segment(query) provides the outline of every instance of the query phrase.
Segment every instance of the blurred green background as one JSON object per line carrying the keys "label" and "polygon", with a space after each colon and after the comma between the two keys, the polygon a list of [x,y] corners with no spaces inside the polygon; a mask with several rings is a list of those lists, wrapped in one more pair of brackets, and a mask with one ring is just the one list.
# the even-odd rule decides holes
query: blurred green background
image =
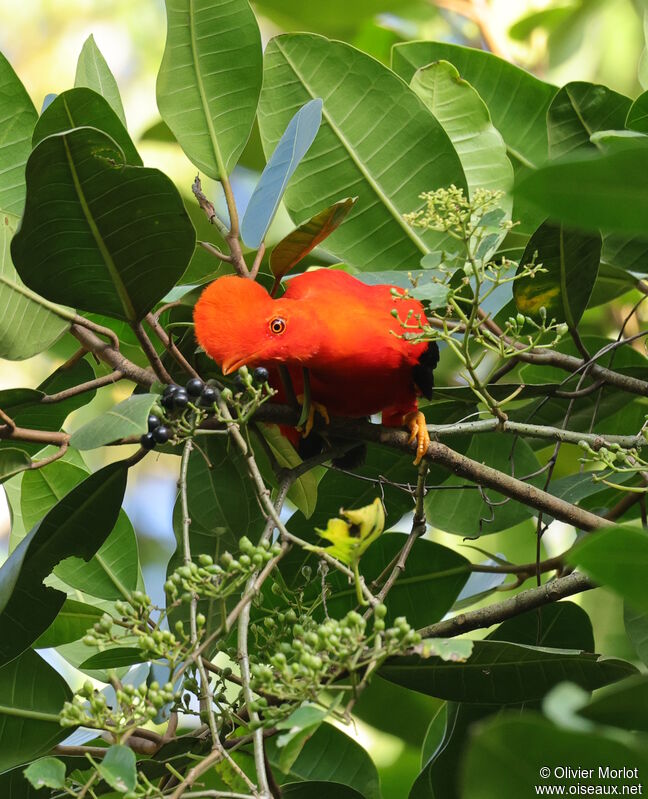
{"label": "blurred green background", "polygon": [[[546,3],[541,0],[440,0],[436,3],[426,0],[267,0],[255,4],[265,42],[282,30],[308,30],[348,41],[388,64],[391,45],[408,39],[436,39],[490,49],[558,85],[575,80],[595,81],[635,98],[648,83],[648,61],[644,51],[644,0],[564,0]],[[77,58],[83,42],[92,33],[119,83],[130,129],[146,164],[164,169],[188,197],[195,170],[176,145],[159,141],[154,129],[159,120],[155,99],[155,80],[164,45],[165,17],[163,0],[2,0],[0,7],[0,48],[24,82],[38,109],[48,93],[59,93],[73,85]],[[370,750],[380,770],[385,799],[402,797],[418,767],[420,745],[437,702],[376,680],[359,704],[356,728],[347,731]],[[174,500],[177,461],[160,455],[156,460],[150,458],[131,476],[126,507],[136,529],[149,589],[158,597],[161,574],[172,547],[171,514]],[[621,602],[602,589],[577,599],[593,617],[598,652],[633,659],[623,630]],[[53,351],[21,363],[0,362],[0,388],[36,385],[71,354],[73,345],[63,340]],[[503,536],[489,536],[487,547],[521,563],[535,558],[534,524],[529,522]],[[252,143],[233,177],[238,200],[244,206],[261,160],[260,145]],[[67,425],[70,430],[127,395],[128,387],[103,388],[93,402],[72,416]],[[548,555],[570,543],[570,533],[556,523],[547,539]],[[587,316],[588,331],[602,334],[615,323],[599,310]],[[5,554],[10,520],[0,492],[0,553]],[[285,214],[278,217],[270,242],[286,233],[290,224]],[[465,555],[478,558],[478,554],[462,548]],[[457,538],[447,539],[451,547],[458,544]]]}

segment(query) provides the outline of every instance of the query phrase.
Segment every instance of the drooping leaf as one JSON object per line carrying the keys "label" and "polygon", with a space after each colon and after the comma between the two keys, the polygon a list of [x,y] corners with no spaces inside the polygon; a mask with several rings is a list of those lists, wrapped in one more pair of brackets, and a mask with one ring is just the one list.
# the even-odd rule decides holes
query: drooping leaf
{"label": "drooping leaf", "polygon": [[71,700],[71,692],[63,678],[44,660],[35,652],[27,650],[19,657],[0,668],[0,773],[44,755],[56,744],[68,735],[70,730],[59,725],[59,713],[65,701]]}
{"label": "drooping leaf", "polygon": [[402,216],[420,206],[419,193],[452,183],[465,189],[465,180],[459,159],[445,131],[413,93],[385,67],[349,45],[309,34],[290,34],[274,38],[266,50],[264,83],[259,110],[259,123],[265,151],[271,153],[296,109],[316,96],[323,99],[323,121],[315,141],[296,172],[285,195],[285,205],[297,225],[310,218],[322,208],[352,193],[359,199],[344,223],[327,240],[326,249],[347,263],[362,270],[412,268],[428,250],[450,243],[439,232],[412,230]]}
{"label": "drooping leaf", "polygon": [[22,450],[11,448],[0,450],[0,484],[14,476],[30,468],[31,462],[31,458]]}
{"label": "drooping leaf", "polygon": [[[61,301],[81,308],[132,322],[141,319],[181,276],[194,250],[195,234],[176,188],[164,174],[155,169],[126,165],[123,151],[109,136],[93,128],[78,128],[69,132],[49,137],[41,142],[31,154],[27,167],[28,196],[21,228],[12,241],[11,251],[14,263],[21,277],[29,287],[55,302]],[[52,202],[52,185],[56,187],[56,203]]]}
{"label": "drooping leaf", "polygon": [[88,88],[79,87],[63,92],[54,99],[40,117],[34,129],[31,146],[35,147],[46,137],[81,127],[92,127],[102,131],[112,138],[123,151],[127,164],[142,166],[142,161],[118,114],[114,111],[109,102],[100,94]]}
{"label": "drooping leaf", "polygon": [[420,658],[416,656],[395,657],[389,660],[378,671],[384,678],[414,690],[444,699],[479,704],[516,704],[538,700],[544,696],[548,690],[561,681],[569,680],[590,691],[636,673],[636,669],[629,663],[575,650],[550,649],[526,646],[492,640],[475,641],[472,654],[466,663],[445,662],[439,658]]}
{"label": "drooping leaf", "polygon": [[91,605],[67,598],[60,611],[50,626],[39,637],[33,644],[33,648],[38,649],[54,647],[78,640],[83,637],[86,633],[103,615],[103,611]]}
{"label": "drooping leaf", "polygon": [[287,274],[309,253],[332,233],[344,220],[358,198],[348,198],[339,201],[321,211],[292,231],[273,248],[270,258],[270,266],[276,280],[279,281]]}
{"label": "drooping leaf", "polygon": [[199,5],[190,0],[166,0],[167,22],[167,41],[157,81],[157,100],[160,113],[189,159],[203,172],[215,179],[230,173],[244,148],[254,121],[262,79],[262,55],[260,34],[256,20],[247,0],[206,0]]}
{"label": "drooping leaf", "polygon": [[59,789],[63,788],[65,782],[66,772],[65,764],[62,760],[52,757],[45,757],[32,762],[24,771],[25,775],[34,788],[39,789],[43,787],[47,787],[55,789]]}
{"label": "drooping leaf", "polygon": [[73,433],[70,439],[70,445],[82,451],[96,448],[128,436],[139,436],[147,431],[147,419],[152,406],[159,400],[159,394],[149,393],[132,395],[101,415],[95,417]]}
{"label": "drooping leaf", "polygon": [[66,597],[62,592],[44,586],[43,581],[61,560],[71,555],[90,559],[108,536],[116,521],[125,488],[127,470],[119,461],[94,473],[66,495],[20,543],[13,551],[0,570],[0,663],[5,663],[16,657],[35,641],[50,625],[62,607]]}
{"label": "drooping leaf", "polygon": [[638,610],[648,610],[648,584],[645,577],[648,566],[648,534],[640,529],[620,525],[600,531],[595,535],[584,537],[567,555],[569,563],[580,568],[599,582],[607,586],[625,598]]}
{"label": "drooping leaf", "polygon": [[596,145],[590,141],[590,136],[597,131],[623,129],[631,103],[630,99],[604,86],[583,82],[573,82],[565,85],[554,96],[547,112],[547,125],[550,158],[559,158],[579,149],[596,149]]}
{"label": "drooping leaf", "polygon": [[110,747],[103,758],[97,766],[100,776],[113,788],[121,793],[134,791],[137,780],[136,757],[134,751],[126,745],[116,744]]}
{"label": "drooping leaf", "polygon": [[104,97],[126,128],[126,119],[117,83],[107,63],[95,42],[92,34],[84,42],[77,64],[74,87],[85,87],[91,89]]}
{"label": "drooping leaf", "polygon": [[524,314],[539,319],[539,308],[544,307],[548,319],[567,323],[572,329],[577,326],[586,308],[597,277],[601,254],[601,238],[599,233],[584,234],[546,221],[532,236],[526,247],[518,268],[518,273],[530,263],[541,264],[544,271],[539,271],[532,277],[521,277],[513,283],[513,293],[517,308]]}
{"label": "drooping leaf", "polygon": [[37,112],[26,90],[4,55],[0,52],[0,172],[2,179],[0,186],[0,212],[20,216],[24,207],[25,191],[24,170],[31,148],[31,135],[38,116]]}
{"label": "drooping leaf", "polygon": [[291,178],[311,146],[318,132],[322,117],[322,100],[313,98],[303,106],[294,114],[269,158],[266,166],[251,196],[241,224],[241,235],[245,244],[250,248],[257,249],[263,240],[274,217]]}

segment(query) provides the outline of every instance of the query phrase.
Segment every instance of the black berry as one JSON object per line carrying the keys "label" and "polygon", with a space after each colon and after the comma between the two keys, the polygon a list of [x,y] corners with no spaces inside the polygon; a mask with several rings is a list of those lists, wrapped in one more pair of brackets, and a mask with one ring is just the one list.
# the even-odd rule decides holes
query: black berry
{"label": "black berry", "polygon": [[189,399],[188,395],[185,389],[179,388],[172,396],[173,407],[176,409],[182,409],[186,407],[188,403]]}
{"label": "black berry", "polygon": [[148,431],[152,431],[161,425],[161,420],[157,415],[153,414],[149,414],[148,419]]}
{"label": "black berry", "polygon": [[176,384],[169,384],[164,388],[162,396],[163,398],[172,395],[182,388]]}
{"label": "black berry", "polygon": [[154,449],[156,442],[151,431],[141,436],[140,440],[140,444],[145,450],[149,450]]}
{"label": "black berry", "polygon": [[262,384],[267,382],[269,378],[269,374],[268,370],[264,367],[260,366],[255,368],[253,372],[253,378],[257,383]]}
{"label": "black berry", "polygon": [[204,382],[199,378],[191,378],[186,384],[186,391],[189,396],[194,397],[198,397],[201,393],[204,387]]}
{"label": "black berry", "polygon": [[160,425],[153,430],[152,435],[155,442],[159,444],[163,444],[167,442],[170,436],[170,432],[169,428],[163,425]]}
{"label": "black berry", "polygon": [[163,407],[167,410],[171,410],[175,407],[174,402],[175,392],[173,392],[162,396],[161,403]]}
{"label": "black berry", "polygon": [[211,407],[216,400],[216,390],[210,386],[206,386],[203,390],[200,397],[199,404],[204,407]]}
{"label": "black berry", "polygon": [[245,392],[247,387],[246,384],[240,375],[237,374],[233,381],[234,388],[238,392]]}

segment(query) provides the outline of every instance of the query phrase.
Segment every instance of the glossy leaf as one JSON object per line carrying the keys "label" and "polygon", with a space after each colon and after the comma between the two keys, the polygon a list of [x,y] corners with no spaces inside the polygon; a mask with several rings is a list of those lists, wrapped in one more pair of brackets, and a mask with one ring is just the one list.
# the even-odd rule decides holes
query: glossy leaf
{"label": "glossy leaf", "polygon": [[134,751],[125,745],[116,744],[109,747],[104,757],[96,767],[102,779],[106,781],[110,786],[121,793],[134,791],[137,780],[136,759]]}
{"label": "glossy leaf", "polygon": [[516,189],[516,195],[526,200],[548,216],[584,230],[604,230],[630,234],[645,235],[645,222],[648,212],[648,187],[642,177],[648,169],[648,149],[643,147],[608,153],[579,153],[559,162],[550,163],[534,172],[526,174]]}
{"label": "glossy leaf", "polygon": [[65,764],[62,760],[52,757],[45,757],[32,762],[24,771],[25,775],[34,788],[39,789],[43,787],[47,787],[55,789],[60,789],[64,786],[66,774]]}
{"label": "glossy leaf", "polygon": [[51,625],[64,603],[66,595],[55,589],[44,586],[43,581],[61,560],[73,554],[88,561],[105,540],[115,524],[125,489],[126,469],[119,461],[94,473],[66,495],[28,535],[16,547],[0,569],[0,662],[4,663],[16,657],[36,640]]}
{"label": "glossy leaf", "polygon": [[565,680],[573,682],[588,690],[600,687],[636,673],[635,668],[629,663],[575,650],[550,649],[525,646],[492,640],[474,642],[473,653],[466,663],[446,662],[433,657],[427,659],[410,656],[389,659],[379,670],[381,676],[400,685],[443,699],[480,704],[517,704],[541,699],[554,685]]}
{"label": "glossy leaf", "polygon": [[601,254],[601,238],[599,233],[585,234],[546,221],[533,235],[527,244],[518,269],[518,273],[529,263],[541,264],[544,271],[540,271],[533,277],[521,277],[513,283],[513,294],[517,308],[524,314],[538,320],[540,307],[545,307],[547,318],[566,323],[573,329],[577,326],[586,308],[597,277]]}
{"label": "glossy leaf", "polygon": [[[28,286],[54,302],[64,302],[84,309],[133,322],[142,318],[182,275],[194,250],[195,234],[177,190],[168,178],[157,170],[126,165],[123,152],[109,136],[93,128],[79,128],[43,140],[31,154],[27,167],[28,198],[20,230],[12,241],[11,253],[18,272]],[[56,185],[56,202],[52,203],[52,185]]]}
{"label": "glossy leaf", "polygon": [[31,148],[32,131],[38,117],[37,111],[23,85],[4,55],[0,52],[0,172],[2,179],[0,186],[0,214],[6,213],[20,216],[24,207],[25,191],[24,170]]}
{"label": "glossy leaf", "polygon": [[241,235],[245,244],[252,249],[257,249],[263,240],[274,217],[289,182],[292,176],[314,141],[320,126],[322,117],[322,100],[314,99],[308,102],[294,114],[269,158],[266,166],[251,196],[241,224]]}
{"label": "glossy leaf", "polygon": [[11,448],[0,450],[0,484],[14,476],[30,468],[31,462],[31,458],[22,450]]}
{"label": "glossy leaf", "polygon": [[75,465],[67,461],[58,460],[44,468],[31,471],[23,477],[21,495],[21,510],[24,527],[29,530],[71,490],[88,477],[88,470]]}
{"label": "glossy leaf", "polygon": [[[648,771],[648,759],[638,743],[635,747],[593,732],[578,732],[561,729],[534,712],[518,717],[502,716],[481,725],[468,750],[464,761],[463,796],[472,799],[516,799],[530,794],[530,785],[563,786],[565,794],[576,783],[562,771],[566,766],[591,771],[591,776],[584,777],[579,783],[597,793],[609,792],[615,785],[620,793],[622,785],[637,784],[636,780],[617,779],[612,775],[601,778],[599,769],[637,769],[640,776]],[[545,768],[549,770],[547,778],[540,776]],[[605,787],[596,792],[596,785]]]}
{"label": "glossy leaf", "polygon": [[33,651],[27,650],[19,657],[0,668],[0,773],[45,754],[56,744],[68,735],[70,730],[59,725],[59,713],[65,701],[71,700],[71,693],[64,679],[45,661]]}
{"label": "glossy leaf", "polygon": [[95,417],[73,433],[70,439],[70,445],[82,451],[96,448],[130,436],[138,436],[144,434],[147,430],[147,419],[153,404],[159,401],[160,395],[153,393],[133,394],[109,410]]}
{"label": "glossy leaf", "polygon": [[127,164],[142,166],[142,161],[120,118],[105,98],[92,89],[79,87],[64,92],[52,100],[37,122],[33,133],[32,146],[36,147],[46,137],[81,127],[92,127],[102,131],[112,138],[123,151]]}
{"label": "glossy leaf", "polygon": [[[18,219],[12,215],[0,211],[0,357],[9,360],[24,360],[50,347],[69,327],[69,321],[56,314],[42,302],[38,296],[26,288],[15,269],[11,259],[10,242],[18,226]],[[0,149],[0,165],[2,157]]]}
{"label": "glossy leaf", "polygon": [[[275,37],[266,49],[264,85],[259,108],[259,123],[265,152],[272,152],[296,110],[315,97],[323,98],[323,122],[313,145],[298,168],[285,195],[285,205],[297,225],[310,218],[322,208],[352,193],[359,199],[344,223],[327,240],[326,249],[345,262],[362,270],[406,269],[418,264],[422,254],[449,241],[433,231],[412,230],[403,219],[403,214],[420,207],[419,193],[452,184],[465,188],[465,179],[460,162],[444,130],[413,93],[385,67],[349,45],[309,34],[292,34]],[[362,119],[371,119],[371,125],[357,123]]]}
{"label": "glossy leaf", "polygon": [[596,145],[590,141],[590,136],[597,131],[624,129],[626,116],[630,108],[631,103],[630,99],[601,85],[579,82],[572,82],[562,87],[553,98],[547,113],[547,123],[550,158],[559,158],[579,149],[596,149]]}
{"label": "glossy leaf", "polygon": [[545,119],[546,113],[556,88],[538,79],[531,74],[485,51],[442,42],[421,42],[398,43],[394,48],[392,67],[399,76],[409,83],[417,69],[440,60],[446,60],[454,65],[462,78],[471,84],[489,109],[493,124],[498,129],[506,143],[509,153],[518,163],[530,166],[538,166],[547,159],[547,133]]}
{"label": "glossy leaf", "polygon": [[510,215],[512,204],[513,169],[507,156],[505,143],[499,131],[493,126],[487,106],[472,86],[461,77],[456,67],[447,61],[438,61],[416,71],[410,82],[411,87],[439,121],[450,138],[460,158],[468,186],[469,194],[474,195],[475,190],[481,188],[504,192],[506,196],[502,200],[502,205]]}
{"label": "glossy leaf", "polygon": [[125,127],[126,119],[117,83],[107,63],[95,42],[91,34],[84,42],[77,64],[74,87],[85,87],[91,89],[104,97]]}
{"label": "glossy leaf", "polygon": [[335,203],[321,211],[292,231],[275,246],[270,256],[270,267],[277,281],[281,280],[284,276],[319,244],[327,238],[344,220],[356,202],[357,198],[348,198]]}
{"label": "glossy leaf", "polygon": [[92,626],[101,619],[103,612],[100,608],[68,598],[64,603],[60,611],[50,626],[39,637],[33,644],[33,648],[38,649],[55,647],[81,639]]}
{"label": "glossy leaf", "polygon": [[167,22],[167,41],[157,80],[157,102],[162,117],[193,164],[212,178],[228,175],[236,163],[249,136],[255,116],[262,79],[262,55],[260,34],[256,20],[247,0],[205,0],[198,5],[191,0],[166,0]]}
{"label": "glossy leaf", "polygon": [[642,530],[626,526],[617,526],[613,528],[598,531],[596,535],[588,536],[581,540],[567,555],[569,563],[583,570],[597,581],[607,586],[625,598],[638,610],[648,611],[648,586],[645,577],[648,566],[648,534]]}

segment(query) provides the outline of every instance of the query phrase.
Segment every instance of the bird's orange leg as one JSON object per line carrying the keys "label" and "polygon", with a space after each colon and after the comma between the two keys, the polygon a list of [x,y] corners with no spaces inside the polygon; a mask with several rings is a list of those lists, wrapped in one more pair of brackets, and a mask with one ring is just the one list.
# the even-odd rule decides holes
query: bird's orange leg
{"label": "bird's orange leg", "polygon": [[416,451],[416,457],[414,461],[414,465],[418,465],[427,451],[431,440],[427,429],[425,415],[419,410],[405,414],[403,421],[410,431],[410,438],[408,443],[417,442]]}
{"label": "bird's orange leg", "polygon": [[[326,407],[322,404],[311,399],[310,401],[307,421],[302,431],[303,437],[307,437],[312,430],[314,423],[314,416],[316,410],[328,425],[330,422],[330,418]],[[298,402],[303,406],[304,400],[304,394],[297,395]]]}

